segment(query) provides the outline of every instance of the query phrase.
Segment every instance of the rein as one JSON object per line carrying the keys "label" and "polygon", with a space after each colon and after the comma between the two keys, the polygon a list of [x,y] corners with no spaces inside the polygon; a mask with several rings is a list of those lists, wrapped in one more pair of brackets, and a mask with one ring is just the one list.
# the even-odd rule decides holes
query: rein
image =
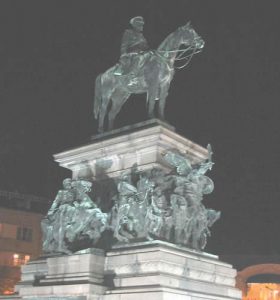
{"label": "rein", "polygon": [[[190,46],[188,47],[183,49],[171,50],[157,50],[157,52],[171,53],[179,53],[179,55],[175,57],[175,61],[177,61],[186,60],[186,62],[182,65],[174,68],[177,69],[181,69],[188,65],[192,58],[194,54],[201,52],[201,50],[197,50],[197,47]],[[190,50],[192,50],[193,51],[189,54],[184,56],[185,53]],[[160,56],[162,56],[160,53]]]}
{"label": "rein", "polygon": [[191,52],[190,54],[185,56],[182,59],[182,54],[177,60],[175,57],[175,61],[178,60],[184,60],[185,58],[186,62],[182,65],[174,68],[177,69],[181,69],[187,66],[190,62],[194,54],[198,53],[199,52],[201,51],[196,51],[197,49],[198,48],[194,47],[193,48],[192,54]]}

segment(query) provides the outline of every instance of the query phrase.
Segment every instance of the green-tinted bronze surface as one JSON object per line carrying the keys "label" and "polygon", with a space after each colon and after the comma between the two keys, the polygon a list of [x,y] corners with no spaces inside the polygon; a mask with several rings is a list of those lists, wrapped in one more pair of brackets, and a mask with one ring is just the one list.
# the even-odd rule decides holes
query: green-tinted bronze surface
{"label": "green-tinted bronze surface", "polygon": [[[93,202],[88,194],[92,185],[90,181],[65,179],[63,183],[63,190],[59,191],[47,215],[42,222],[42,227],[44,235],[44,241],[43,248],[45,252],[52,253],[57,252],[70,253],[97,245],[102,248],[102,241],[107,240],[107,244],[112,245],[116,243],[127,243],[138,241],[158,239],[200,250],[205,247],[207,237],[210,233],[209,229],[220,216],[220,212],[208,209],[202,204],[203,196],[212,192],[214,187],[212,180],[204,174],[214,165],[211,159],[212,150],[209,145],[208,150],[209,156],[206,160],[196,165],[192,165],[186,156],[178,152],[170,151],[163,154],[163,159],[174,169],[168,173],[160,169],[155,168],[147,171],[139,171],[136,165],[129,171],[122,174],[120,178],[114,179],[105,179],[101,182],[94,182]],[[106,165],[111,163],[106,161]]]}
{"label": "green-tinted bronze surface", "polygon": [[[94,114],[99,123],[98,128],[99,132],[104,131],[104,119],[111,102],[111,107],[108,116],[109,129],[112,130],[115,118],[131,94],[139,94],[146,93],[146,97],[149,117],[154,117],[155,104],[158,99],[158,115],[159,119],[164,119],[164,113],[166,98],[168,94],[168,90],[176,68],[182,68],[188,64],[193,55],[201,51],[204,46],[204,42],[200,36],[196,33],[189,23],[179,28],[167,36],[167,37],[156,50],[150,50],[147,42],[142,32],[143,30],[144,21],[142,17],[135,17],[130,22],[131,28],[126,30],[123,36],[121,47],[121,54],[119,63],[109,69],[97,77],[95,85]],[[175,66],[176,60],[179,65]]]}

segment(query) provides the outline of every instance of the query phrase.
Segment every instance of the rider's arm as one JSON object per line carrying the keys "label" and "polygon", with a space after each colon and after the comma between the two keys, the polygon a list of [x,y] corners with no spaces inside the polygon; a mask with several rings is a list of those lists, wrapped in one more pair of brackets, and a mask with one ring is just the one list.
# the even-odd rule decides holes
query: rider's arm
{"label": "rider's arm", "polygon": [[121,47],[121,55],[128,53],[128,49],[130,45],[131,35],[132,34],[131,30],[125,30],[125,31],[122,38]]}

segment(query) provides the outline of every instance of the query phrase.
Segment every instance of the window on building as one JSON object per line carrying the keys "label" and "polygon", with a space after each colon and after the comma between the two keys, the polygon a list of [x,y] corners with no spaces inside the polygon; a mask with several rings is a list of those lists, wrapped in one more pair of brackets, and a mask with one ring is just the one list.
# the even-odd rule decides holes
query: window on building
{"label": "window on building", "polygon": [[247,295],[242,299],[245,300],[256,300],[254,299],[263,300],[279,300],[280,298],[280,284],[274,283],[249,283],[248,286],[248,291]]}
{"label": "window on building", "polygon": [[30,228],[22,227],[18,227],[17,230],[17,240],[26,241],[31,242],[32,240],[32,229]]}
{"label": "window on building", "polygon": [[19,266],[27,263],[30,259],[30,255],[23,254],[19,254],[15,253],[14,255],[13,253],[13,265],[15,266]]}
{"label": "window on building", "polygon": [[4,223],[0,223],[0,237],[3,238],[11,238],[15,239],[17,235],[17,226],[15,225]]}

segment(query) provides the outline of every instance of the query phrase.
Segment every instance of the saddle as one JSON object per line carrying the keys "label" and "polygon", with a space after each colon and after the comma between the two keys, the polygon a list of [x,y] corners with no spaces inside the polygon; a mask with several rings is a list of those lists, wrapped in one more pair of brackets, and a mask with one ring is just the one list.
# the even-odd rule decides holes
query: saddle
{"label": "saddle", "polygon": [[122,55],[118,64],[116,64],[114,71],[114,75],[119,76],[128,76],[137,77],[140,71],[143,67],[146,62],[151,56],[153,53],[154,55],[153,51],[145,51],[147,52],[135,53],[129,53]]}

